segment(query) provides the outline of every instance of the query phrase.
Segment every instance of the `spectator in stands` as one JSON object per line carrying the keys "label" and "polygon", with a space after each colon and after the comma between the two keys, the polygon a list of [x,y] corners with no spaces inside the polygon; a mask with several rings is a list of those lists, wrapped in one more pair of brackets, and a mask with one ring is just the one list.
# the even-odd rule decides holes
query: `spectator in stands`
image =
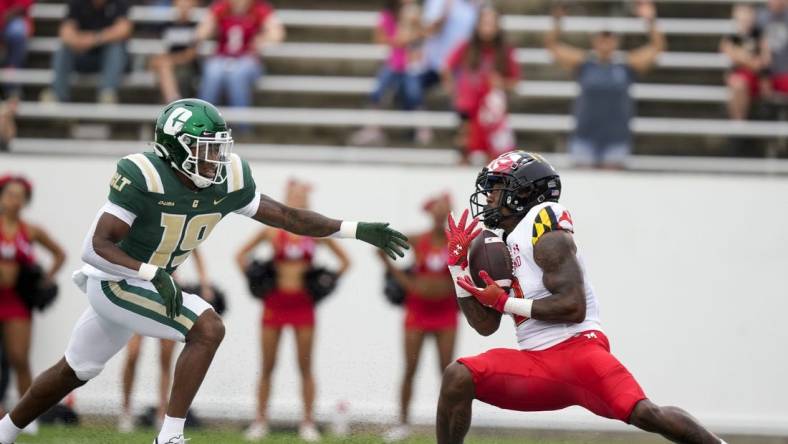
{"label": "spectator in stands", "polygon": [[755,12],[752,6],[748,4],[738,4],[733,6],[732,17],[736,25],[736,33],[722,38],[720,45],[720,51],[726,55],[731,61],[733,68],[726,76],[726,83],[730,91],[730,98],[728,104],[728,110],[730,118],[736,120],[745,120],[748,116],[752,100],[759,96],[760,83],[759,78],[763,64],[761,56],[761,30],[755,26]]}
{"label": "spectator in stands", "polygon": [[236,107],[246,107],[251,106],[255,83],[262,74],[262,66],[260,54],[266,46],[281,42],[285,36],[285,31],[272,6],[263,0],[216,0],[197,28],[197,40],[201,41],[216,37],[218,44],[215,54],[204,60],[202,81],[199,90],[199,98],[218,104],[223,92],[227,95],[227,104]]}
{"label": "spectator in stands", "polygon": [[[26,59],[28,39],[32,33],[32,22],[29,12],[34,0],[5,0],[0,2],[0,36],[5,56],[2,66],[7,69],[14,69],[22,67]],[[16,133],[15,116],[21,91],[19,85],[14,83],[8,83],[3,86],[4,101],[0,104],[0,151],[6,150],[9,142],[14,138]]]}
{"label": "spectator in stands", "polygon": [[486,163],[491,157],[495,157],[500,153],[514,148],[513,134],[508,124],[506,93],[514,90],[521,75],[519,66],[514,57],[514,50],[505,40],[500,24],[500,17],[497,11],[490,6],[484,6],[480,12],[478,21],[471,39],[456,47],[448,59],[443,72],[443,79],[445,87],[454,101],[454,107],[461,121],[457,139],[458,146],[463,148],[464,160],[473,164]]}
{"label": "spectator in stands", "polygon": [[47,90],[42,95],[43,101],[70,101],[70,79],[72,71],[87,72],[100,72],[98,99],[99,103],[117,103],[118,99],[117,93],[127,61],[126,43],[132,33],[132,23],[127,17],[129,6],[127,0],[70,0],[67,15],[60,27],[59,34],[62,44],[55,54],[53,64],[55,75],[53,87],[54,92]]}
{"label": "spectator in stands", "polygon": [[[3,68],[21,68],[26,60],[28,39],[32,34],[32,20],[29,13],[34,0],[5,0],[0,2],[0,38],[2,38],[2,45],[5,55],[3,62]],[[5,84],[4,89],[7,97],[19,97],[19,85],[13,84]]]}
{"label": "spectator in stands", "polygon": [[[402,108],[406,110],[415,110],[423,105],[422,75],[424,71],[423,34],[421,23],[421,9],[415,0],[389,0],[379,16],[378,24],[375,30],[375,42],[389,48],[388,56],[378,73],[375,86],[370,96],[370,104],[376,108],[380,108],[387,95],[392,94],[402,102]],[[350,140],[350,145],[379,145],[385,142],[385,135],[379,126],[368,126],[354,133]],[[428,144],[431,138],[431,132],[427,127],[417,129],[416,138],[421,144]]]}
{"label": "spectator in stands", "polygon": [[580,87],[580,93],[575,101],[573,114],[576,122],[576,127],[568,148],[576,165],[616,169],[623,168],[630,153],[632,141],[630,123],[635,111],[635,106],[629,91],[637,76],[646,72],[653,66],[666,46],[665,38],[656,25],[656,8],[651,1],[641,0],[636,3],[636,13],[647,22],[649,37],[649,42],[641,47],[621,54],[617,52],[619,44],[618,36],[608,31],[601,32],[592,37],[592,50],[587,52],[559,41],[561,20],[565,10],[559,5],[553,9],[553,29],[546,35],[545,42],[547,48],[560,66],[573,73]]}
{"label": "spectator in stands", "polygon": [[783,96],[788,95],[788,0],[769,0],[766,7],[759,12],[757,24],[762,31],[763,43],[762,47],[763,51],[762,56],[766,67],[764,79],[761,83],[761,91],[764,97],[773,98],[779,95]]}
{"label": "spectator in stands", "polygon": [[[271,389],[273,371],[276,363],[280,341],[284,329],[289,326],[294,330],[298,364],[302,383],[303,419],[299,428],[299,436],[303,441],[316,442],[320,440],[320,435],[315,425],[313,413],[315,393],[315,384],[312,369],[315,328],[315,306],[306,281],[307,272],[311,267],[317,245],[327,246],[340,263],[337,275],[341,276],[350,266],[349,258],[337,242],[329,238],[316,239],[299,236],[276,228],[263,228],[237,253],[236,262],[244,273],[249,263],[248,255],[261,243],[269,243],[273,248],[273,261],[276,272],[275,287],[264,299],[261,342],[262,350],[262,371],[259,379],[257,414],[254,421],[245,432],[245,438],[253,441],[260,440],[269,434],[268,417],[268,402]],[[291,179],[287,186],[285,203],[296,208],[308,208],[308,198],[311,188],[309,184]]]}
{"label": "spectator in stands", "polygon": [[472,34],[478,18],[478,14],[481,3],[479,0],[426,0],[424,4],[423,19],[424,32],[426,36],[424,51],[426,69],[422,77],[422,87],[425,92],[441,82],[441,72],[451,52],[460,44],[469,39]]}
{"label": "spectator in stands", "polygon": [[169,103],[183,97],[192,97],[194,93],[193,81],[197,73],[197,61],[196,26],[191,17],[195,9],[195,0],[174,0],[173,5],[175,12],[174,20],[164,26],[161,39],[164,44],[164,53],[155,55],[150,59],[150,69],[157,75],[161,94],[164,103]]}
{"label": "spectator in stands", "polygon": [[[33,244],[40,244],[51,254],[53,261],[45,275],[45,280],[52,283],[65,260],[65,255],[63,250],[42,227],[28,223],[22,218],[21,213],[31,200],[32,194],[32,186],[29,181],[22,177],[14,175],[5,175],[0,178],[0,326],[2,330],[3,350],[16,377],[16,384],[20,398],[28,390],[32,381],[29,357],[32,335],[32,314],[23,297],[17,290],[18,279],[23,268],[35,264],[36,260],[33,249]],[[27,429],[33,434],[37,428],[34,421]]]}

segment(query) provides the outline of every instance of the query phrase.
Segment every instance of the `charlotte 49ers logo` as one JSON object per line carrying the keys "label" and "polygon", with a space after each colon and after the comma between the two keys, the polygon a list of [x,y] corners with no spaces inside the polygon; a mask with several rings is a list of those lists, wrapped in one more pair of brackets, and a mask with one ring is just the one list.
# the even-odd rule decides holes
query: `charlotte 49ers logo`
{"label": "charlotte 49ers logo", "polygon": [[189,119],[193,115],[191,111],[184,108],[177,108],[171,112],[166,121],[163,128],[163,133],[173,136],[180,132],[185,124]]}

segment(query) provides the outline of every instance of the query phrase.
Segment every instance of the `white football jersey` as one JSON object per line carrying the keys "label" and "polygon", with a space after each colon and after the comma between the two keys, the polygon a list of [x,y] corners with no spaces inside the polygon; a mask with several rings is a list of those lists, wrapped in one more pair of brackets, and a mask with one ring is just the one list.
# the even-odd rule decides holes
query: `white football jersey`
{"label": "white football jersey", "polygon": [[[553,202],[546,202],[532,208],[509,235],[506,240],[511,253],[513,264],[513,272],[515,279],[509,296],[536,300],[552,296],[551,292],[544,287],[542,270],[536,263],[533,256],[534,246],[545,232],[560,230],[574,232],[573,221],[568,211],[560,204]],[[577,255],[584,277],[586,300],[586,318],[581,324],[540,321],[513,315],[516,326],[518,343],[521,350],[542,350],[553,346],[581,332],[589,330],[601,330],[598,302],[584,264],[578,247]]]}

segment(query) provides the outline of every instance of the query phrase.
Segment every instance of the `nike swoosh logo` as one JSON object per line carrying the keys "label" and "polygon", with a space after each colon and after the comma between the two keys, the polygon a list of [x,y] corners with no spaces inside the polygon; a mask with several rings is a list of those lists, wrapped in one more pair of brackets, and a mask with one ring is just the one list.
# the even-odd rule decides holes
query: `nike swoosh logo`
{"label": "nike swoosh logo", "polygon": [[220,203],[228,197],[230,196],[226,196],[222,198],[217,200],[215,199],[213,202],[214,205],[218,205]]}

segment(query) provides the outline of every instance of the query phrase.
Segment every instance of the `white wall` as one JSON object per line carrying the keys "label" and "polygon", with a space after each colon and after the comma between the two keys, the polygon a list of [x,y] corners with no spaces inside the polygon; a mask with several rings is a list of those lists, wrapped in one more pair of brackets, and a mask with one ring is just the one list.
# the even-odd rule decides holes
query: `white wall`
{"label": "white wall", "polygon": [[[786,234],[788,180],[776,178],[575,172],[564,174],[564,204],[572,210],[579,240],[601,301],[603,321],[615,354],[627,365],[653,400],[685,407],[718,430],[788,434],[787,331],[783,322],[788,312]],[[342,241],[355,261],[340,290],[319,308],[315,367],[319,388],[318,415],[326,419],[339,399],[350,400],[353,414],[364,420],[393,421],[402,364],[401,312],[387,304],[381,294],[381,268],[372,248],[355,241]],[[68,280],[71,270],[78,268],[79,249],[86,229],[104,200],[115,163],[110,158],[26,157],[8,155],[0,158],[0,169],[26,173],[35,183],[35,200],[26,217],[47,227],[71,254],[60,278],[63,293],[53,309],[36,317],[33,359],[36,373],[61,356],[73,323],[86,305],[86,299]],[[259,188],[278,198],[289,176],[310,180],[316,188],[312,201],[314,209],[338,217],[359,220],[384,220],[409,233],[427,228],[428,220],[418,209],[427,195],[449,189],[458,206],[465,206],[476,172],[472,169],[252,163]],[[242,277],[232,264],[233,253],[258,228],[254,222],[235,215],[222,222],[205,245],[212,277],[232,298],[226,320],[228,333],[195,404],[203,413],[251,419],[259,358],[259,305],[247,295]],[[474,411],[475,424],[572,428],[623,428],[621,424],[593,417],[578,408],[556,413],[520,414],[480,405]],[[271,409],[274,418],[295,418],[300,412],[293,340],[289,334],[282,344]],[[120,359],[115,357],[101,375],[77,393],[79,406],[88,411],[118,412]],[[415,422],[432,423],[440,380],[433,345],[429,343],[418,376],[413,408]],[[507,321],[496,335],[483,339],[464,324],[459,335],[458,355],[475,354],[496,346],[515,346],[512,324]],[[154,401],[156,384],[154,342],[145,343],[137,405]]]}

